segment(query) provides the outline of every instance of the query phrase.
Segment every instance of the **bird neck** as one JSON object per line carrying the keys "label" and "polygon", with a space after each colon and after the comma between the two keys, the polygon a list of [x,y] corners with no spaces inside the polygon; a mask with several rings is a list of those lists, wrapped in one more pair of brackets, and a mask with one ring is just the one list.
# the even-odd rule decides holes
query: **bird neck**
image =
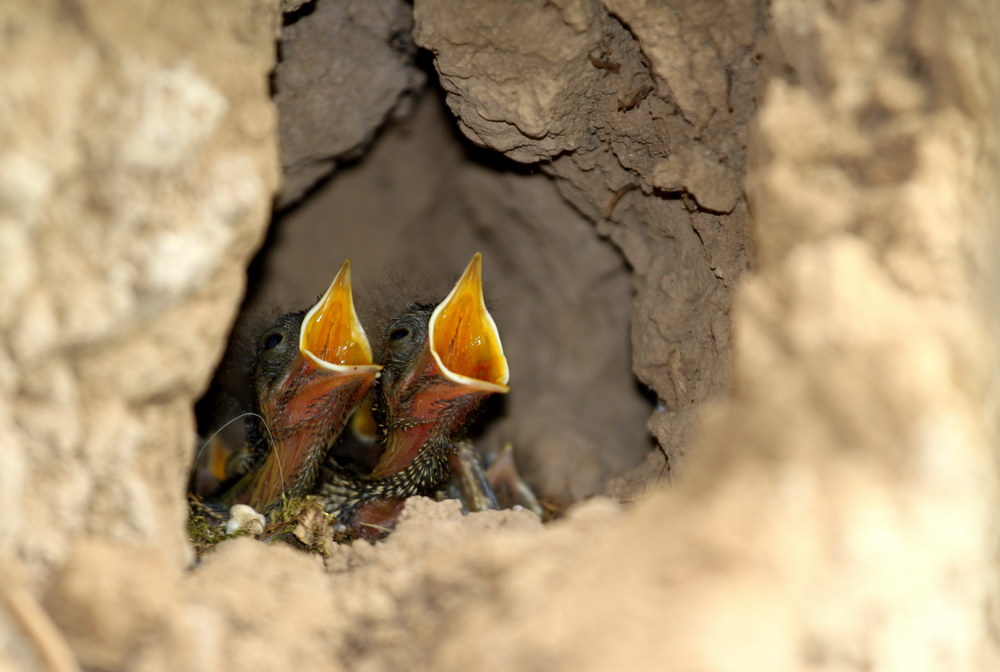
{"label": "bird neck", "polygon": [[362,477],[344,469],[335,470],[328,475],[320,489],[320,495],[324,498],[326,511],[336,516],[339,521],[348,522],[360,505],[380,499],[404,498],[416,495],[428,495],[441,485],[448,476],[448,454],[454,450],[449,441],[437,440],[426,443],[408,465],[394,474],[381,478]]}
{"label": "bird neck", "polygon": [[469,416],[489,394],[466,385],[457,383],[445,376],[425,345],[406,376],[396,381],[391,391],[383,392],[383,403],[380,412],[384,446],[382,455],[369,477],[373,479],[386,478],[404,470],[425,447],[439,441],[447,442],[464,427]]}
{"label": "bird neck", "polygon": [[292,382],[260,396],[258,406],[266,431],[265,453],[256,466],[221,497],[226,504],[247,504],[259,511],[264,511],[278,504],[282,497],[294,497],[306,494],[314,486],[323,458],[341,433],[349,414],[358,404],[371,385],[361,376],[332,375],[306,369],[292,378]]}

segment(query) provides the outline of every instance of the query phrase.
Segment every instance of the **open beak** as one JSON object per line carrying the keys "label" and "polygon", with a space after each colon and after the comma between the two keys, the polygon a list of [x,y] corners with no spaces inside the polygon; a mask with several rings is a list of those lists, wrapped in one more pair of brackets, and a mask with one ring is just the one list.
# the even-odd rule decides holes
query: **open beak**
{"label": "open beak", "polygon": [[338,273],[323,296],[306,314],[300,332],[299,347],[300,353],[319,369],[345,373],[361,370],[378,371],[381,367],[374,364],[370,344],[355,310],[351,286],[351,263],[349,259],[344,261]]}
{"label": "open beak", "polygon": [[442,376],[458,385],[490,393],[504,393],[508,392],[509,370],[495,322],[485,306],[482,284],[482,254],[476,252],[462,276],[445,299],[439,304],[430,317],[429,336],[430,352]]}
{"label": "open beak", "polygon": [[[303,318],[299,338],[299,352],[277,390],[275,402],[282,402],[282,424],[291,427],[320,415],[338,417],[338,433],[349,414],[354,410],[373,383],[381,367],[374,363],[369,342],[355,310],[351,287],[351,263],[348,258],[342,265],[338,273],[325,293]],[[345,389],[352,393],[344,398]]]}
{"label": "open beak", "polygon": [[399,428],[390,432],[381,459],[369,478],[380,478],[397,473],[409,465],[423,446],[434,436],[449,438],[463,426],[472,412],[491,394],[508,392],[509,370],[495,322],[485,306],[482,284],[482,254],[476,253],[451,291],[432,313],[429,319],[427,342],[402,383],[403,389],[395,397],[406,400],[406,407],[395,410],[405,418],[398,418]]}
{"label": "open beak", "polygon": [[312,486],[323,458],[340,435],[348,419],[374,384],[381,367],[373,362],[371,347],[355,310],[351,289],[350,260],[346,260],[326,292],[303,318],[299,336],[299,351],[274,389],[260,403],[270,431],[273,445],[260,469],[248,475],[245,487],[235,486],[236,498],[229,503],[245,503],[260,511],[273,506],[281,495],[296,496],[303,494]]}

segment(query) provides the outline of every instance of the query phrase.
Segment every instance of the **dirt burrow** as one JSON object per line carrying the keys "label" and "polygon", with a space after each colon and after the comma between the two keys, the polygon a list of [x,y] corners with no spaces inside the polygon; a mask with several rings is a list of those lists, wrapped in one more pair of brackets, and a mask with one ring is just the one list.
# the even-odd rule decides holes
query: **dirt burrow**
{"label": "dirt burrow", "polygon": [[[0,546],[0,661],[18,669],[280,669],[293,666],[356,669],[775,669],[982,670],[997,667],[993,533],[996,527],[995,299],[986,292],[995,273],[998,152],[996,48],[989,37],[998,12],[969,2],[846,2],[814,7],[783,0],[746,9],[744,3],[521,3],[516,14],[500,1],[462,10],[454,2],[418,0],[414,8],[416,44],[430,50],[450,107],[467,137],[523,163],[542,161],[539,174],[501,174],[456,160],[455,183],[473,227],[442,229],[472,245],[504,233],[539,237],[538,258],[562,244],[607,269],[607,288],[586,280],[574,290],[612,307],[625,277],[604,246],[582,244],[588,220],[624,253],[635,294],[631,312],[633,369],[660,402],[649,426],[681,474],[630,506],[597,497],[545,529],[524,511],[460,516],[453,504],[414,499],[399,530],[385,544],[334,548],[327,559],[242,539],[225,542],[194,571],[183,532],[185,468],[194,443],[190,403],[204,389],[239,298],[246,261],[261,239],[278,176],[277,127],[267,84],[280,8],[264,1],[214,6],[187,1],[139,11],[92,3],[4,6],[0,108],[0,237],[11,261],[3,265],[0,490],[6,512]],[[544,487],[590,489],[637,458],[582,451],[596,476]],[[499,242],[486,254],[511,276],[541,282],[525,258],[505,259]],[[539,479],[561,465],[536,456]],[[513,398],[505,432],[519,432]],[[398,148],[419,140],[384,137]],[[555,189],[579,214],[559,207]],[[544,374],[525,388],[544,391]]]}

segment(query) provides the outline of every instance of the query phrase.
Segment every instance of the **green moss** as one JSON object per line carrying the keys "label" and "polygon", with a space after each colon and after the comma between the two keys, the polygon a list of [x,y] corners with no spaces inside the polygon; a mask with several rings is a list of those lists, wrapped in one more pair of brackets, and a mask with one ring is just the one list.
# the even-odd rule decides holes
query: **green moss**
{"label": "green moss", "polygon": [[200,558],[217,544],[227,537],[223,528],[212,524],[203,516],[194,514],[190,514],[188,520],[187,528],[189,538],[196,553],[196,557]]}
{"label": "green moss", "polygon": [[224,525],[220,524],[218,520],[208,518],[193,512],[189,514],[187,527],[188,535],[196,554],[199,559],[214,548],[217,544],[226,539],[248,536],[254,536],[249,530],[241,529],[231,534],[226,534]]}

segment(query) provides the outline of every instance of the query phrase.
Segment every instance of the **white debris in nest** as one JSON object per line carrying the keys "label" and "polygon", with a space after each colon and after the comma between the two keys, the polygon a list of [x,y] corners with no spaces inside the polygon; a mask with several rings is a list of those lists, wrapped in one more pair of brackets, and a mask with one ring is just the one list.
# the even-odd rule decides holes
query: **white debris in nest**
{"label": "white debris in nest", "polygon": [[230,512],[230,517],[226,524],[226,534],[231,535],[241,531],[246,531],[255,536],[263,533],[266,522],[265,517],[250,506],[241,504],[238,504],[231,507]]}

